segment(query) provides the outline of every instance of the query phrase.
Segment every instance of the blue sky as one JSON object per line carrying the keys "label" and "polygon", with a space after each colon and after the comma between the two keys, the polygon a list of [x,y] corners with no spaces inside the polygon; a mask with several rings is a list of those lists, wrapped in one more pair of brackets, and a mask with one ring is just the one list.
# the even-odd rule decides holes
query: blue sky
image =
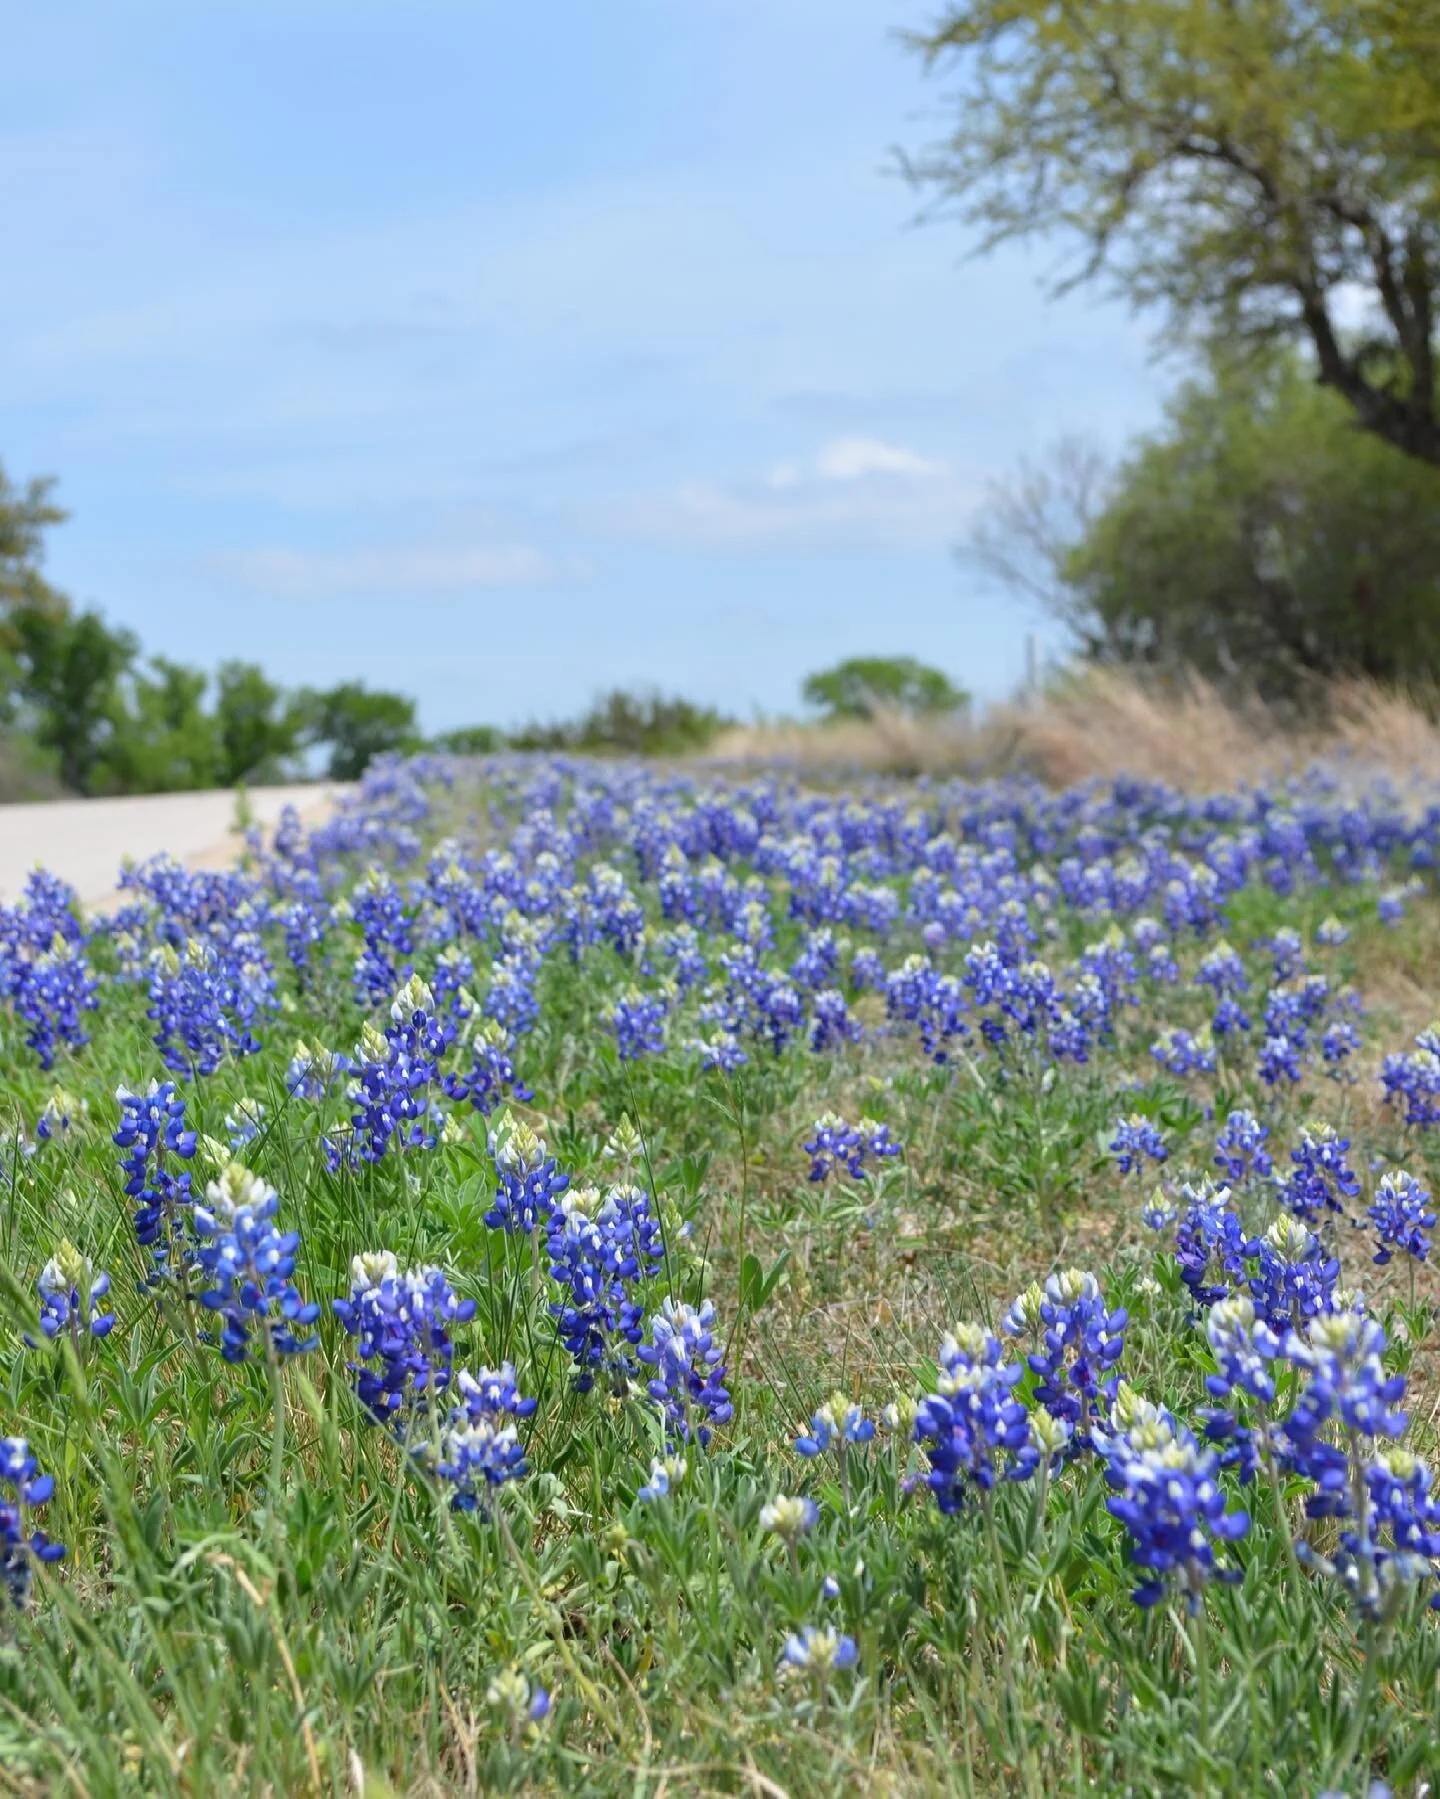
{"label": "blue sky", "polygon": [[0,181],[9,277],[0,289],[0,456],[13,477],[53,471],[73,518],[53,539],[49,573],[77,599],[138,630],[146,646],[200,664],[246,655],[289,684],[355,677],[415,693],[428,728],[563,714],[609,684],[660,684],[743,714],[794,709],[803,674],[849,653],[917,653],[989,696],[1020,677],[1028,620],[952,557],[988,481],[1067,430],[1116,446],[1155,417],[1162,385],[1142,323],[1088,295],[1048,304],[1037,283],[1049,261],[1012,252],[976,261],[957,226],[915,226],[916,198],[886,171],[891,147],[925,140],[944,92],[892,36],[926,8],[843,0],[557,0],[544,9],[461,0],[53,4],[1,6]]}

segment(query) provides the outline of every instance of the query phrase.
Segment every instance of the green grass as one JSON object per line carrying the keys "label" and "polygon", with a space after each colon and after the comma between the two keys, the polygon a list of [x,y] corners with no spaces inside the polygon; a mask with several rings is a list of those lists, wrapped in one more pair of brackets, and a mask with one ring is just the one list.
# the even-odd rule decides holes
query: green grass
{"label": "green grass", "polygon": [[[296,1284],[325,1305],[319,1350],[285,1366],[280,1406],[263,1360],[230,1367],[199,1334],[200,1315],[148,1292],[113,1149],[114,1089],[161,1073],[138,986],[110,984],[89,1045],[44,1077],[3,1013],[5,1432],[24,1435],[58,1484],[44,1522],[70,1549],[0,1642],[0,1786],[13,1792],[146,1793],[1011,1794],[1362,1792],[1371,1773],[1410,1793],[1440,1768],[1440,1637],[1415,1596],[1369,1648],[1373,1683],[1361,1705],[1367,1638],[1335,1582],[1293,1570],[1270,1493],[1252,1486],[1239,1585],[1209,1587],[1199,1627],[1177,1600],[1143,1613],[1094,1457],[996,1496],[943,1518],[925,1491],[914,1446],[885,1436],[837,1461],[804,1461],[792,1440],[832,1389],[878,1410],[929,1389],[940,1335],[962,1316],[995,1321],[1024,1282],[1057,1266],[1088,1265],[1132,1316],[1123,1373],[1187,1418],[1204,1402],[1205,1351],[1173,1263],[1138,1221],[1142,1188],[1121,1181],[1105,1148],[1115,1115],[1138,1107],[1162,1123],[1173,1147],[1167,1175],[1204,1171],[1213,1145],[1203,1108],[1255,1104],[1281,1153],[1304,1118],[1324,1113],[1354,1138],[1360,1168],[1375,1154],[1437,1174],[1430,1144],[1406,1141],[1373,1100],[1378,1050],[1401,1046],[1398,1015],[1372,1013],[1359,1083],[1311,1081],[1279,1105],[1239,1065],[1187,1084],[1154,1075],[1154,1012],[1125,1019],[1116,1048],[1052,1081],[992,1057],[934,1068],[906,1035],[816,1057],[801,1042],[732,1076],[702,1075],[682,1051],[623,1065],[602,1016],[634,972],[608,947],[546,963],[541,1021],[520,1054],[535,1123],[576,1183],[609,1178],[603,1144],[626,1117],[644,1139],[635,1177],[664,1200],[670,1235],[661,1292],[716,1301],[737,1411],[666,1501],[637,1500],[662,1432],[646,1398],[574,1393],[527,1246],[483,1225],[493,1181],[482,1118],[461,1112],[462,1141],[351,1172],[326,1170],[319,1129],[345,1113],[289,1099],[282,1076],[297,1034],[348,1048],[363,1020],[348,987],[353,930],[330,938],[320,980],[303,991],[287,973],[260,1055],[183,1084],[192,1123],[218,1140],[240,1095],[265,1101],[266,1127],[244,1157],[279,1190],[282,1222],[304,1232]],[[358,1407],[345,1369],[350,1343],[329,1311],[356,1251],[380,1247],[444,1267],[479,1310],[456,1337],[457,1366],[512,1362],[539,1409],[522,1428],[532,1472],[499,1493],[489,1515],[454,1512]],[[1285,921],[1305,931],[1338,908],[1356,928],[1327,971],[1434,968],[1428,901],[1396,932],[1373,923],[1373,901],[1349,891],[1241,895],[1227,926],[1238,945]],[[117,1328],[107,1341],[33,1349],[35,1275],[63,1236],[113,1273]],[[907,1154],[875,1181],[811,1186],[801,1140],[826,1109],[888,1120]],[[1430,1348],[1396,1330],[1407,1277],[1374,1269],[1356,1232],[1343,1251],[1413,1376],[1418,1446],[1434,1444]],[[778,1671],[786,1632],[824,1620],[854,1634],[859,1664],[823,1682]],[[793,1562],[758,1520],[777,1492],[810,1494],[822,1515]],[[488,1695],[512,1667],[554,1694],[543,1725],[515,1722]],[[23,1149],[55,1079],[89,1107],[65,1139]],[[1183,986],[1165,997],[1163,1023],[1200,1023],[1203,996]],[[782,965],[802,937],[776,908]],[[1063,916],[1073,952],[1095,929]]]}

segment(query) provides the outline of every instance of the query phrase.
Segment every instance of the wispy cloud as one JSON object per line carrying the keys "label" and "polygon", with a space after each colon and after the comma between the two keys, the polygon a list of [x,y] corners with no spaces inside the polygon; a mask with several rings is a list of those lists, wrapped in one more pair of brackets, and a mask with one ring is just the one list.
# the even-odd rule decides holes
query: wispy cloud
{"label": "wispy cloud", "polygon": [[556,578],[557,566],[540,551],[523,543],[449,548],[372,548],[343,552],[311,552],[286,549],[259,550],[234,559],[231,566],[242,578],[266,590],[304,598],[356,592],[446,593],[485,588],[535,586]]}
{"label": "wispy cloud", "polygon": [[619,510],[612,522],[629,533],[666,539],[737,545],[790,540],[824,544],[862,541],[893,544],[944,543],[954,538],[977,499],[980,483],[945,461],[922,454],[910,447],[867,436],[845,435],[824,442],[809,458],[778,463],[757,480],[726,483],[692,481],[665,495],[651,496]]}

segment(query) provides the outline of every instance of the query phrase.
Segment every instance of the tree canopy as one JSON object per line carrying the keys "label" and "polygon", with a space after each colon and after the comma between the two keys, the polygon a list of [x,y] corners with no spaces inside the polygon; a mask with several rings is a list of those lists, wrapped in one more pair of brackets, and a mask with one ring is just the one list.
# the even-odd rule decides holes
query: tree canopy
{"label": "tree canopy", "polygon": [[1437,398],[1436,308],[1440,293],[1440,0],[951,0],[933,28],[910,39],[930,66],[960,78],[949,134],[906,163],[921,187],[983,231],[983,246],[1058,231],[1075,239],[1081,254],[1058,285],[1103,274],[1134,303],[1161,307],[1173,332],[1197,329],[1219,340],[1309,341],[1319,379],[1340,394],[1364,427],[1412,457],[1440,465],[1440,402]]}
{"label": "tree canopy", "polygon": [[1165,666],[1187,663],[1214,678],[1241,682],[1269,697],[1296,695],[1313,678],[1360,672],[1386,681],[1440,678],[1440,473],[1356,428],[1343,400],[1319,387],[1299,356],[1279,351],[1259,360],[1221,358],[1174,396],[1161,429],[1141,439],[1117,471],[1076,481],[1085,460],[1063,445],[1048,469],[1027,469],[999,500],[978,533],[981,559],[1067,620],[1092,658]]}
{"label": "tree canopy", "polygon": [[941,671],[909,657],[864,657],[847,659],[829,669],[810,675],[801,688],[805,703],[821,709],[828,720],[871,717],[877,710],[885,709],[915,714],[941,714],[965,708],[970,698]]}

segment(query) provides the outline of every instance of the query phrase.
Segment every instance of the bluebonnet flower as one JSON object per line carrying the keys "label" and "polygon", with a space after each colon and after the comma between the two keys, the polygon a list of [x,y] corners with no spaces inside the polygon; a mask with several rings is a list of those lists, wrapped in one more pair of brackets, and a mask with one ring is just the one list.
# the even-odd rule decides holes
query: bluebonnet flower
{"label": "bluebonnet flower", "polygon": [[1403,920],[1408,894],[1404,888],[1390,888],[1379,895],[1377,901],[1377,913],[1380,923],[1389,926],[1395,926]]}
{"label": "bluebonnet flower", "polygon": [[1440,1120],[1440,1054],[1436,1051],[1440,1042],[1440,1029],[1433,1029],[1417,1036],[1417,1050],[1387,1055],[1382,1065],[1380,1078],[1385,1091],[1385,1103],[1394,1106],[1399,1100],[1404,1102],[1405,1124],[1426,1129]]}
{"label": "bluebonnet flower", "polygon": [[1401,1436],[1407,1424],[1405,1413],[1396,1410],[1405,1393],[1404,1376],[1387,1374],[1382,1360],[1387,1338],[1378,1322],[1349,1310],[1320,1314],[1310,1319],[1303,1334],[1291,1332],[1286,1354],[1308,1379],[1283,1427],[1288,1463],[1316,1485],[1305,1506],[1310,1517],[1345,1516],[1351,1509],[1351,1468],[1346,1452],[1329,1439],[1334,1425],[1350,1440]]}
{"label": "bluebonnet flower", "polygon": [[693,1039],[685,1045],[689,1053],[700,1056],[703,1072],[717,1071],[731,1073],[748,1062],[748,1056],[734,1033],[720,1031],[709,1040]]}
{"label": "bluebonnet flower", "polygon": [[444,1092],[453,1100],[466,1101],[482,1115],[488,1115],[509,1094],[523,1103],[533,1098],[533,1091],[518,1077],[513,1058],[513,1047],[504,1029],[492,1020],[487,1020],[475,1031],[471,1047],[472,1065],[466,1072],[447,1072],[443,1078]]}
{"label": "bluebonnet flower", "polygon": [[1048,1276],[1037,1307],[1032,1295],[1022,1295],[1005,1319],[1006,1330],[1036,1313],[1036,1324],[1026,1326],[1038,1340],[1026,1361],[1038,1379],[1034,1395],[1043,1407],[1071,1424],[1078,1444],[1088,1444],[1091,1413],[1114,1378],[1113,1371],[1123,1352],[1128,1315],[1124,1308],[1108,1309],[1095,1275],[1073,1268]]}
{"label": "bluebonnet flower", "polygon": [[488,1134],[488,1145],[497,1180],[495,1202],[483,1219],[487,1226],[530,1235],[538,1223],[547,1224],[560,1197],[568,1185],[568,1176],[559,1172],[545,1142],[525,1122],[504,1111]]}
{"label": "bluebonnet flower", "polygon": [[1193,1611],[1199,1606],[1205,1583],[1218,1572],[1214,1544],[1232,1542],[1247,1534],[1250,1516],[1243,1510],[1227,1511],[1225,1496],[1218,1483],[1219,1455],[1204,1447],[1168,1413],[1126,1393],[1126,1403],[1117,1403],[1111,1430],[1095,1434],[1096,1445],[1105,1462],[1107,1483],[1114,1489],[1106,1507],[1125,1527],[1130,1538],[1129,1557],[1143,1575],[1131,1596],[1142,1608],[1157,1604],[1173,1581]]}
{"label": "bluebonnet flower", "polygon": [[1216,1362],[1216,1372],[1206,1377],[1207,1388],[1213,1398],[1226,1400],[1236,1388],[1267,1405],[1275,1399],[1274,1365],[1284,1354],[1284,1339],[1258,1314],[1250,1296],[1243,1292],[1216,1302],[1206,1317],[1206,1334]]}
{"label": "bluebonnet flower", "polygon": [[1138,1114],[1134,1114],[1116,1121],[1109,1148],[1116,1157],[1119,1170],[1122,1175],[1143,1169],[1147,1157],[1158,1164],[1168,1160],[1169,1150],[1154,1122]]}
{"label": "bluebonnet flower", "polygon": [[726,1423],[733,1415],[733,1405],[724,1384],[723,1350],[714,1340],[715,1308],[707,1299],[698,1308],[667,1296],[660,1312],[651,1318],[650,1342],[637,1348],[638,1359],[654,1371],[646,1389],[663,1409],[669,1438],[685,1441],[693,1431],[702,1445],[709,1443],[712,1426]]}
{"label": "bluebonnet flower", "polygon": [[87,1108],[86,1102],[75,1097],[60,1086],[55,1086],[36,1123],[36,1135],[39,1142],[66,1136],[77,1119],[81,1117]]}
{"label": "bluebonnet flower", "polygon": [[1193,1073],[1212,1073],[1215,1069],[1215,1054],[1210,1030],[1207,1026],[1193,1034],[1181,1027],[1163,1030],[1151,1046],[1150,1053],[1158,1064],[1180,1078]]}
{"label": "bluebonnet flower", "polygon": [[948,1062],[950,1041],[969,1035],[964,1015],[968,1007],[961,985],[952,977],[935,971],[927,956],[910,956],[900,969],[888,974],[886,982],[887,1013],[893,1019],[903,1019],[917,1024],[924,1053],[939,1066]]}
{"label": "bluebonnet flower", "polygon": [[412,918],[390,874],[378,865],[372,865],[356,886],[346,907],[346,921],[360,925],[365,945],[355,962],[353,976],[356,999],[365,1008],[381,1003],[393,993],[400,981],[400,964],[413,953],[415,944]]}
{"label": "bluebonnet flower", "polygon": [[39,1474],[35,1458],[24,1438],[0,1438],[0,1485],[9,1489],[12,1497],[0,1499],[0,1580],[12,1609],[22,1609],[28,1598],[35,1564],[57,1562],[66,1556],[66,1548],[32,1525],[28,1513],[50,1500],[55,1484],[53,1476]]}
{"label": "bluebonnet flower", "polygon": [[1286,1034],[1266,1036],[1262,1045],[1257,1064],[1257,1073],[1266,1086],[1274,1087],[1284,1080],[1296,1084],[1302,1077],[1299,1057],[1302,1047]]}
{"label": "bluebonnet flower", "polygon": [[878,1121],[868,1116],[862,1116],[858,1121],[856,1128],[859,1134],[865,1156],[881,1161],[895,1158],[902,1154],[903,1146],[893,1138],[889,1124]]}
{"label": "bluebonnet flower", "polygon": [[286,1071],[285,1082],[287,1092],[315,1103],[322,1101],[353,1067],[350,1059],[342,1053],[332,1051],[317,1043],[312,1045],[301,1039],[296,1043]]}
{"label": "bluebonnet flower", "polygon": [[497,1712],[505,1722],[512,1745],[518,1743],[523,1735],[537,1732],[552,1707],[548,1690],[537,1684],[533,1685],[521,1669],[513,1667],[494,1678],[487,1687],[486,1702],[491,1710]]}
{"label": "bluebonnet flower", "polygon": [[86,961],[81,944],[57,928],[46,947],[36,953],[14,956],[12,977],[0,987],[0,997],[9,986],[16,1014],[27,1023],[26,1044],[37,1054],[42,1070],[52,1069],[59,1047],[79,1048],[88,1041],[81,1014],[98,1009],[98,982]]}
{"label": "bluebonnet flower", "polygon": [[1223,938],[1205,956],[1200,963],[1195,977],[1196,983],[1212,987],[1217,998],[1246,991],[1249,985],[1242,960],[1236,951]]}
{"label": "bluebonnet flower", "polygon": [[825,1113],[816,1119],[812,1136],[801,1145],[812,1160],[809,1178],[812,1182],[823,1181],[843,1167],[855,1178],[862,1177],[864,1146],[859,1131],[836,1113]]}
{"label": "bluebonnet flower", "polygon": [[1260,1315],[1271,1329],[1280,1332],[1300,1328],[1307,1319],[1336,1308],[1340,1261],[1325,1251],[1318,1236],[1294,1215],[1283,1214],[1273,1221],[1265,1233],[1247,1246],[1247,1256],[1255,1271],[1248,1276],[1248,1289]]}
{"label": "bluebonnet flower", "polygon": [[230,1137],[230,1148],[237,1152],[255,1140],[263,1127],[266,1109],[262,1101],[242,1096],[236,1100],[231,1110],[225,1117],[225,1127]]}
{"label": "bluebonnet flower", "polygon": [[[1363,1523],[1341,1529],[1339,1551],[1327,1560],[1312,1552],[1305,1558],[1325,1572],[1338,1575],[1363,1613],[1389,1621],[1407,1584],[1435,1578],[1440,1562],[1440,1504],[1431,1496],[1432,1476],[1429,1467],[1407,1447],[1396,1445],[1378,1451],[1361,1472],[1368,1497]],[[1431,1596],[1431,1607],[1440,1609],[1440,1593]]]}
{"label": "bluebonnet flower", "polygon": [[185,1125],[186,1105],[171,1082],[152,1082],[143,1097],[122,1087],[115,1092],[120,1109],[120,1123],[112,1139],[125,1153],[121,1163],[126,1193],[135,1205],[134,1224],[138,1243],[152,1252],[156,1279],[170,1278],[185,1286],[191,1251],[187,1226],[193,1199],[189,1172],[173,1173],[167,1163],[167,1157],[192,1158],[196,1147],[196,1133]]}
{"label": "bluebonnet flower", "polygon": [[193,1209],[193,1226],[200,1243],[196,1259],[208,1283],[199,1294],[201,1305],[221,1315],[220,1349],[225,1360],[238,1363],[246,1359],[251,1331],[258,1328],[269,1354],[290,1355],[307,1352],[318,1346],[318,1335],[306,1329],[319,1317],[320,1304],[304,1301],[292,1283],[300,1232],[280,1232],[274,1222],[279,1200],[273,1188],[233,1159],[206,1188],[205,1203]]}
{"label": "bluebonnet flower", "polygon": [[884,990],[887,978],[883,963],[877,951],[870,948],[862,948],[853,954],[850,966],[850,976],[853,986],[862,990],[868,988]]}
{"label": "bluebonnet flower", "polygon": [[823,1676],[854,1665],[858,1658],[858,1650],[852,1636],[824,1627],[805,1626],[801,1632],[788,1634],[782,1655],[782,1664],[797,1671]]}
{"label": "bluebonnet flower", "polygon": [[1338,1019],[1328,1024],[1322,1036],[1321,1045],[1322,1057],[1332,1074],[1351,1056],[1361,1048],[1362,1040],[1356,1027],[1348,1020]]}
{"label": "bluebonnet flower", "polygon": [[1237,1109],[1229,1113],[1225,1125],[1217,1137],[1214,1161],[1230,1184],[1237,1186],[1249,1181],[1267,1179],[1273,1172],[1273,1161],[1265,1145],[1269,1130],[1250,1110]]}
{"label": "bluebonnet flower", "polygon": [[1251,1028],[1251,1019],[1239,1002],[1234,997],[1227,995],[1218,1001],[1210,1022],[1211,1037],[1223,1037],[1247,1033]]}
{"label": "bluebonnet flower", "polygon": [[1270,940],[1262,940],[1257,944],[1258,948],[1267,949],[1272,953],[1275,979],[1281,982],[1302,971],[1304,965],[1303,944],[1299,932],[1292,927],[1287,926],[1278,928]]}
{"label": "bluebonnet flower", "polygon": [[428,1438],[419,1435],[409,1444],[415,1458],[453,1488],[450,1507],[457,1511],[483,1510],[485,1491],[522,1477],[529,1470],[514,1421],[534,1412],[536,1401],[519,1397],[513,1367],[507,1363],[498,1370],[482,1369],[477,1376],[463,1369],[456,1374],[453,1389],[455,1400],[439,1432],[438,1450]]}
{"label": "bluebonnet flower", "polygon": [[774,1535],[783,1542],[793,1559],[798,1541],[813,1528],[819,1517],[819,1509],[813,1500],[806,1497],[780,1495],[760,1508],[759,1521],[762,1529]]}
{"label": "bluebonnet flower", "polygon": [[1031,1441],[1027,1411],[1013,1396],[1013,1388],[1024,1375],[1023,1365],[1004,1361],[1000,1340],[978,1324],[960,1324],[941,1342],[938,1391],[924,1398],[916,1410],[915,1437],[930,1464],[927,1482],[942,1513],[959,1511],[969,1486],[986,1496],[999,1475],[1016,1481],[1031,1476],[1040,1458]]}
{"label": "bluebonnet flower", "polygon": [[228,1053],[237,1057],[256,1053],[260,1044],[248,1027],[258,1002],[249,989],[253,975],[231,950],[222,953],[212,941],[192,936],[185,939],[179,951],[170,943],[159,944],[152,954],[148,1015],[155,1027],[154,1040],[168,1069],[193,1076],[213,1073]]}
{"label": "bluebonnet flower", "polygon": [[832,931],[827,926],[808,932],[801,954],[789,969],[792,979],[800,986],[819,991],[831,985],[839,960],[839,949]]}
{"label": "bluebonnet flower", "polygon": [[645,992],[633,985],[614,1005],[611,1014],[611,1022],[616,1038],[619,1056],[622,1061],[632,1061],[662,1053],[665,1047],[666,1002],[663,995]]}
{"label": "bluebonnet flower", "polygon": [[1230,1188],[1216,1186],[1206,1177],[1196,1185],[1186,1184],[1181,1191],[1186,1203],[1176,1226],[1175,1252],[1182,1278],[1196,1304],[1208,1307],[1229,1294],[1230,1284],[1244,1278],[1250,1246],[1238,1216],[1229,1205]]}
{"label": "bluebonnet flower", "polygon": [[1333,914],[1329,914],[1315,930],[1314,937],[1316,944],[1328,947],[1340,946],[1349,939],[1349,929]]}
{"label": "bluebonnet flower", "polygon": [[1356,1197],[1361,1190],[1358,1178],[1345,1159],[1351,1140],[1339,1137],[1331,1126],[1321,1122],[1302,1128],[1300,1145],[1290,1153],[1294,1166],[1279,1194],[1293,1215],[1313,1224],[1326,1212],[1345,1217],[1345,1200]]}
{"label": "bluebonnet flower", "polygon": [[1397,1249],[1416,1262],[1427,1261],[1431,1245],[1428,1233],[1435,1227],[1436,1215],[1431,1208],[1431,1195],[1411,1174],[1400,1171],[1382,1177],[1367,1213],[1374,1224],[1379,1247],[1373,1259],[1380,1266],[1388,1263]]}
{"label": "bluebonnet flower", "polygon": [[824,989],[816,994],[813,1003],[809,1040],[810,1049],[818,1054],[848,1042],[858,1041],[863,1035],[863,1026],[850,1014],[843,995],[837,989]]}
{"label": "bluebonnet flower", "polygon": [[108,1272],[95,1273],[91,1260],[64,1239],[37,1278],[40,1328],[46,1337],[53,1340],[62,1333],[69,1334],[78,1351],[83,1337],[105,1338],[114,1327],[115,1313],[99,1311],[98,1302],[107,1296],[111,1284]]}
{"label": "bluebonnet flower", "polygon": [[[437,1014],[433,994],[425,982],[413,975],[393,996],[389,1022],[383,1033],[367,1020],[355,1049],[354,1074],[348,1093],[354,1107],[348,1141],[349,1152],[370,1163],[382,1160],[393,1143],[400,1151],[434,1149],[437,1139],[436,1123],[430,1089],[439,1081],[438,1061],[453,1038],[454,1026]],[[326,1139],[326,1155],[333,1169],[344,1159],[339,1146]]]}
{"label": "bluebonnet flower", "polygon": [[669,1455],[652,1458],[649,1480],[637,1490],[637,1497],[641,1502],[650,1503],[668,1496],[683,1483],[687,1470],[687,1463],[684,1456]]}
{"label": "bluebonnet flower", "polygon": [[837,1392],[817,1410],[810,1421],[810,1434],[797,1437],[795,1447],[806,1458],[818,1457],[833,1447],[842,1452],[847,1445],[867,1442],[875,1436],[875,1424],[865,1416],[861,1407]]}
{"label": "bluebonnet flower", "polygon": [[432,1266],[402,1273],[392,1252],[375,1252],[354,1257],[349,1297],[332,1301],[334,1313],[355,1340],[359,1361],[351,1364],[359,1400],[377,1421],[392,1425],[403,1435],[411,1411],[428,1410],[450,1386],[453,1362],[452,1330],[475,1316],[475,1301],[458,1297],[441,1269]]}
{"label": "bluebonnet flower", "polygon": [[550,1214],[547,1237],[551,1277],[564,1289],[564,1298],[550,1306],[560,1335],[577,1366],[575,1387],[582,1392],[592,1387],[597,1370],[606,1369],[613,1387],[624,1392],[632,1365],[625,1345],[639,1345],[644,1307],[635,1292],[639,1282],[656,1277],[663,1265],[664,1246],[659,1223],[652,1210],[650,1195],[637,1186],[621,1182],[602,1195],[595,1187],[568,1190]]}

